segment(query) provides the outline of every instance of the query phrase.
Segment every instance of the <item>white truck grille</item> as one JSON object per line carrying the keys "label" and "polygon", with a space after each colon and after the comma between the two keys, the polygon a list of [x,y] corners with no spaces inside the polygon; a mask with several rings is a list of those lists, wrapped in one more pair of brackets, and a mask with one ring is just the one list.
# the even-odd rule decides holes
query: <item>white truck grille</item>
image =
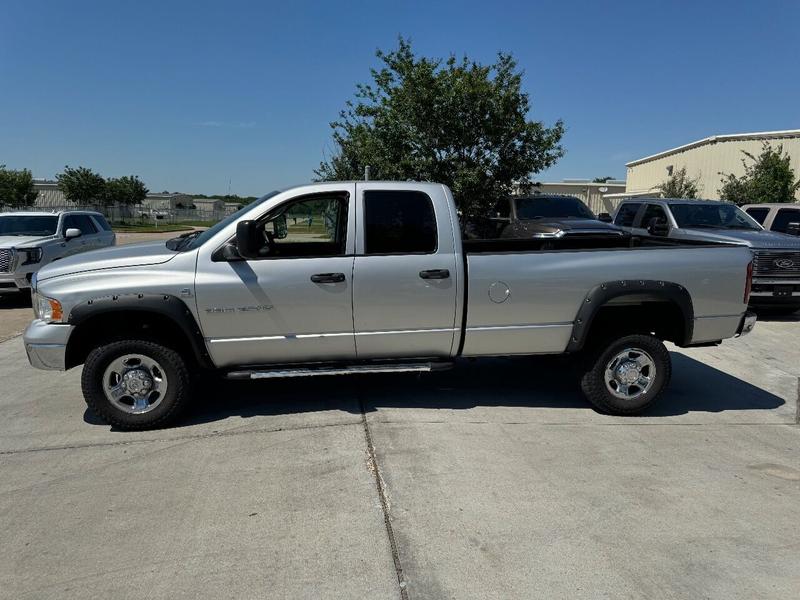
{"label": "white truck grille", "polygon": [[754,275],[762,277],[777,277],[800,278],[800,251],[769,251],[759,250],[755,252],[754,267]]}
{"label": "white truck grille", "polygon": [[14,269],[14,262],[15,254],[12,249],[0,249],[0,273],[11,273]]}

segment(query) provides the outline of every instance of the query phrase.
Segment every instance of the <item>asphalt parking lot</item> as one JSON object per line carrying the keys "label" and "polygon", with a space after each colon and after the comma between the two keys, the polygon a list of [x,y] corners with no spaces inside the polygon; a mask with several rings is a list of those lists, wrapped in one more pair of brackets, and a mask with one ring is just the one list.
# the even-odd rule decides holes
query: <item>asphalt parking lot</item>
{"label": "asphalt parking lot", "polygon": [[79,389],[80,370],[59,374],[29,369],[19,336],[0,343],[0,540],[0,597],[7,598],[415,598],[792,598],[800,593],[800,547],[797,512],[800,501],[800,435],[797,404],[800,319],[761,321],[752,335],[715,348],[674,351],[674,379],[668,395],[644,417],[618,418],[597,414],[586,405],[569,370],[559,360],[501,359],[460,363],[455,370],[428,376],[369,376],[208,385],[198,394],[196,408],[182,426],[154,432],[128,433],[112,430],[86,411]]}

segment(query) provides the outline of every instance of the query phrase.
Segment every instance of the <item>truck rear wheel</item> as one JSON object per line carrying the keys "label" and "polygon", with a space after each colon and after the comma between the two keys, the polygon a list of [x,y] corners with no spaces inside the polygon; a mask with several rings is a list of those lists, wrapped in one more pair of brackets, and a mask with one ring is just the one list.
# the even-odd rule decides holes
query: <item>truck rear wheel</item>
{"label": "truck rear wheel", "polygon": [[172,349],[150,341],[138,340],[121,340],[102,345],[92,350],[85,361],[81,382],[85,401],[92,410],[109,424],[125,430],[150,429],[164,426],[175,420],[185,407],[191,394],[191,375],[183,358]]}
{"label": "truck rear wheel", "polygon": [[656,401],[666,387],[671,377],[671,361],[669,353],[663,343],[657,338],[651,335],[636,334],[623,337],[607,343],[590,353],[587,367],[582,377],[581,386],[586,398],[601,412],[618,415],[632,415],[642,411]]}

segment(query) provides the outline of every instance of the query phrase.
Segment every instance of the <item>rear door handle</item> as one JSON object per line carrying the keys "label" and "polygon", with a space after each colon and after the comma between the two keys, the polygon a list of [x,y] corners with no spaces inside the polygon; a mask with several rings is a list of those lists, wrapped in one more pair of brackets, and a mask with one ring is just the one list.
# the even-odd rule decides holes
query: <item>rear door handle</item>
{"label": "rear door handle", "polygon": [[420,272],[419,275],[422,279],[446,279],[450,277],[450,273],[448,269],[433,269],[431,270],[425,270]]}
{"label": "rear door handle", "polygon": [[311,276],[311,281],[315,283],[339,283],[345,281],[345,277],[344,273],[322,273],[320,274],[316,274]]}

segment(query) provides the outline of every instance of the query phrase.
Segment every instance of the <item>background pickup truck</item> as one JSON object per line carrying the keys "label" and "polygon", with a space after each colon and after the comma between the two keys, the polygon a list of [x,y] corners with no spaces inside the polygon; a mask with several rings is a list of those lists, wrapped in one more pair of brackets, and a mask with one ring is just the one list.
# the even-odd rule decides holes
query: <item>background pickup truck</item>
{"label": "background pickup truck", "polygon": [[102,250],[49,265],[34,278],[36,318],[24,333],[25,346],[32,365],[43,369],[67,369],[83,363],[82,386],[87,404],[108,422],[127,429],[162,426],[192,401],[192,381],[200,369],[212,369],[232,379],[430,370],[442,368],[458,357],[571,353],[580,357],[581,385],[588,399],[603,411],[627,415],[642,410],[657,398],[670,379],[670,358],[662,339],[684,346],[712,343],[750,331],[756,320],[746,312],[751,256],[748,248],[627,236],[615,248],[573,249],[568,241],[547,251],[539,239],[461,240],[455,202],[448,187],[434,183],[332,182],[304,186],[269,194],[204,232],[160,242]]}
{"label": "background pickup truck", "polygon": [[114,245],[117,237],[101,213],[87,211],[36,212],[35,211],[0,213],[0,293],[15,292],[29,289],[33,273],[51,262],[75,254]]}
{"label": "background pickup truck", "polygon": [[800,238],[766,230],[750,216],[732,203],[709,200],[701,200],[639,198],[621,203],[615,214],[615,224],[628,228],[633,234],[661,236],[676,240],[714,241],[745,245],[754,251],[754,275],[750,306],[756,308],[768,308],[775,312],[792,313],[800,309]]}

